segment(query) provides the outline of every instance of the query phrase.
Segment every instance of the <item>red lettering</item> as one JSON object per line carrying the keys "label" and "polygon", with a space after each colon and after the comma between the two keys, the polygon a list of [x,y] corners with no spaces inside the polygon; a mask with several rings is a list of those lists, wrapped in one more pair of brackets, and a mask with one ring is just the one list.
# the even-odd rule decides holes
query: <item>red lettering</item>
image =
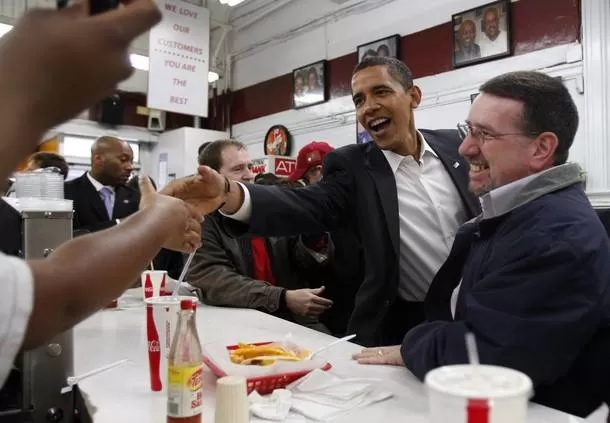
{"label": "red lettering", "polygon": [[187,80],[185,79],[173,78],[173,85],[176,86],[186,87],[187,85]]}
{"label": "red lettering", "polygon": [[190,17],[194,19],[197,19],[198,16],[198,12],[185,8],[180,8],[179,10],[179,14],[183,16]]}
{"label": "red lettering", "polygon": [[174,30],[180,32],[188,34],[190,33],[190,28],[182,25],[176,24],[174,24],[173,27]]}
{"label": "red lettering", "polygon": [[183,64],[182,67],[182,69],[187,71],[194,72],[196,71],[196,66],[191,64]]}
{"label": "red lettering", "polygon": [[165,60],[164,63],[166,67],[177,68],[175,69],[180,69],[181,65],[181,63],[177,61],[173,60]]}
{"label": "red lettering", "polygon": [[184,105],[186,105],[188,101],[188,98],[184,97],[172,96],[170,96],[170,103]]}

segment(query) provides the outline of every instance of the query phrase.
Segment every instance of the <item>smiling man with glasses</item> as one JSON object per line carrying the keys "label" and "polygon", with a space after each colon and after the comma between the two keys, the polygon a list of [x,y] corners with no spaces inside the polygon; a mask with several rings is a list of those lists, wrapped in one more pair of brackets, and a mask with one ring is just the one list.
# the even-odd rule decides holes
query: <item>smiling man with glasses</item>
{"label": "smiling man with glasses", "polygon": [[464,335],[470,331],[476,336],[481,363],[515,368],[532,378],[535,390],[534,401],[580,416],[586,416],[610,396],[610,243],[604,228],[583,191],[581,167],[566,162],[578,127],[578,113],[570,94],[560,81],[541,73],[525,71],[505,74],[486,82],[471,107],[466,123],[457,126],[463,140],[458,152],[469,162],[469,189],[480,197],[483,213],[460,228],[448,258],[434,278],[426,299],[426,322],[409,331],[400,346],[364,350],[354,357],[362,363],[404,365],[422,380],[428,371],[440,366],[468,363]]}

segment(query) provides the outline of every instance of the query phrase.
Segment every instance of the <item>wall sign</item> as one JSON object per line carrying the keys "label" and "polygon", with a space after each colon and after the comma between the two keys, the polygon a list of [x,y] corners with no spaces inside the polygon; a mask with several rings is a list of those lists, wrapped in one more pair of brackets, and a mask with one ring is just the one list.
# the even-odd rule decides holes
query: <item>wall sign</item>
{"label": "wall sign", "polygon": [[268,131],[265,137],[264,146],[264,154],[266,155],[289,156],[292,148],[292,141],[291,136],[287,128],[281,125],[273,125]]}
{"label": "wall sign", "polygon": [[149,69],[147,105],[150,108],[190,115],[207,117],[208,113],[209,34],[210,18],[208,9],[179,0],[155,0],[163,15],[163,20],[150,31],[149,44]]}
{"label": "wall sign", "polygon": [[270,156],[254,159],[252,161],[252,173],[255,175],[267,173],[272,173],[278,176],[288,177],[296,168],[296,159],[288,157]]}

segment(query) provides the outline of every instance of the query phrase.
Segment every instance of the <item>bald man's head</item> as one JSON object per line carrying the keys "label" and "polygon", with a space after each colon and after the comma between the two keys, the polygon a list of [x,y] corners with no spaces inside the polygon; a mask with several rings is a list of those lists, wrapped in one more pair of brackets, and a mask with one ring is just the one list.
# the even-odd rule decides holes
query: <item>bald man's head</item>
{"label": "bald man's head", "polygon": [[97,180],[104,185],[111,186],[116,186],[125,184],[129,178],[133,169],[133,152],[128,143],[118,138],[109,136],[104,136],[97,139],[93,144],[91,148],[91,175]]}

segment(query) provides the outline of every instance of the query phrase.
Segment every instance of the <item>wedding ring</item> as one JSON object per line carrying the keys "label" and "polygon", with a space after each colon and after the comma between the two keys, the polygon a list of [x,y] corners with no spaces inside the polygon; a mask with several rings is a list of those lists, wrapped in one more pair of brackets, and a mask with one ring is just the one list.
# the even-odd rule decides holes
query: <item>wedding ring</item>
{"label": "wedding ring", "polygon": [[382,349],[378,349],[378,354],[381,358],[384,354]]}

